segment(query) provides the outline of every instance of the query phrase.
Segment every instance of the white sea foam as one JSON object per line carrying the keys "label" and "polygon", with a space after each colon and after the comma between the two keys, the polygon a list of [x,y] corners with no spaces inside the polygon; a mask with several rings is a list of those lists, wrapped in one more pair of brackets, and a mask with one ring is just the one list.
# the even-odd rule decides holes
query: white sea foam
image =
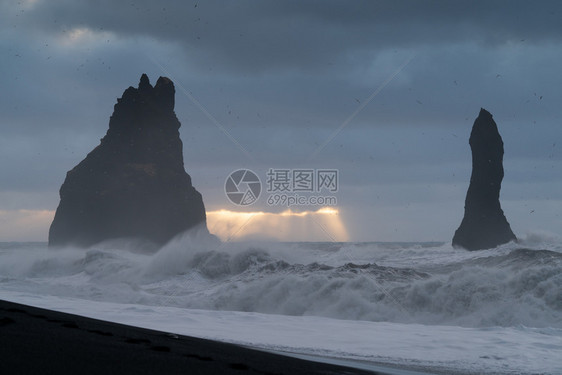
{"label": "white sea foam", "polygon": [[[36,300],[52,308],[55,300],[74,301],[78,307],[94,303],[111,303],[136,309],[136,320],[143,321],[143,311],[191,311],[201,309],[230,317],[237,310],[250,322],[260,313],[272,314],[272,324],[280,314],[307,321],[308,317],[320,317],[359,322],[379,328],[381,323],[390,324],[393,330],[411,330],[413,325],[429,327],[424,333],[436,352],[446,350],[439,335],[432,337],[431,330],[442,331],[446,325],[460,336],[465,328],[481,333],[490,330],[504,334],[516,330],[518,335],[544,333],[547,340],[561,340],[562,320],[562,243],[557,236],[534,233],[516,243],[507,244],[495,249],[473,252],[453,248],[450,244],[431,243],[271,243],[263,242],[218,244],[212,241],[181,236],[154,254],[121,249],[123,244],[108,243],[88,249],[47,250],[45,244],[1,244],[0,249],[0,292],[5,296],[36,296]],[[207,337],[220,338],[216,327],[209,323]],[[260,339],[258,344],[264,347],[297,347],[289,345],[268,343]],[[300,352],[315,354],[312,343]],[[515,345],[507,335],[506,342],[497,345]],[[245,342],[226,335],[222,339]],[[467,345],[459,343],[459,348],[469,349]],[[128,319],[124,312],[119,320]],[[552,351],[546,347],[546,357]]]}
{"label": "white sea foam", "polygon": [[556,375],[562,373],[562,361],[558,358],[562,349],[562,329],[515,327],[470,328],[346,320],[307,316],[292,316],[243,312],[198,310],[164,306],[151,306],[91,301],[87,300],[44,296],[19,292],[0,291],[0,298],[56,310],[115,322],[174,333],[229,342],[267,350],[310,355],[319,358],[353,360],[346,365],[382,364],[418,370],[428,374],[535,374]]}

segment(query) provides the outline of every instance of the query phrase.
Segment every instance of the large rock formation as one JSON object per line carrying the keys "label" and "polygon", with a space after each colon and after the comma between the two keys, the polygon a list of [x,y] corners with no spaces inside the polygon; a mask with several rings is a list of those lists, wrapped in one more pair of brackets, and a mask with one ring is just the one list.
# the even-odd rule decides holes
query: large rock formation
{"label": "large rock formation", "polygon": [[469,250],[476,250],[492,248],[516,239],[505,217],[500,205],[499,198],[502,180],[504,176],[503,163],[503,157],[504,151],[503,142],[492,116],[488,111],[481,109],[479,116],[474,123],[469,142],[472,150],[472,173],[465,203],[465,214],[460,226],[455,233],[452,241],[454,246],[459,246]]}
{"label": "large rock formation", "polygon": [[61,199],[49,232],[49,246],[75,245],[86,247],[108,239],[131,238],[146,240],[156,245],[162,245],[179,233],[196,226],[207,233],[205,210],[201,195],[192,185],[191,179],[184,169],[182,147],[178,129],[181,125],[174,112],[174,100],[175,90],[172,80],[161,76],[154,87],[150,83],[148,77],[143,73],[138,88],[129,87],[117,101],[109,123],[109,129],[99,145],[82,161],[68,173],[60,191]]}

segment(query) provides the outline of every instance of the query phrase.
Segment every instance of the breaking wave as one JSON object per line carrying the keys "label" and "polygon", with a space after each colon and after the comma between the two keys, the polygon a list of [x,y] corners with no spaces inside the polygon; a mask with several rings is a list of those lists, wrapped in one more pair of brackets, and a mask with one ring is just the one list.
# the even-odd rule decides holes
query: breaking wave
{"label": "breaking wave", "polygon": [[186,235],[175,240],[154,254],[118,249],[110,243],[88,249],[73,249],[47,250],[45,244],[1,244],[0,249],[0,288],[6,290],[93,300],[214,310],[227,310],[292,315],[316,315],[343,319],[450,325],[470,327],[517,326],[562,328],[562,241],[554,236],[531,234],[517,244],[511,243],[491,250],[472,252],[453,248],[447,243],[216,243],[192,239]]}

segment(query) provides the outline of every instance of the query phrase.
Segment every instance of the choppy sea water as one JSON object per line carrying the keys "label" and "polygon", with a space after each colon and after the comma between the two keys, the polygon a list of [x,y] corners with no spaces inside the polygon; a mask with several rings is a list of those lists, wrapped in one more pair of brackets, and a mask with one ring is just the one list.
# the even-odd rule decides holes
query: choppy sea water
{"label": "choppy sea water", "polygon": [[473,252],[453,248],[449,243],[278,243],[256,242],[219,244],[192,240],[189,236],[179,237],[155,254],[142,253],[134,244],[108,243],[86,249],[48,249],[44,243],[0,243],[0,298],[130,324],[287,352],[405,366],[435,373],[561,374],[562,368],[562,240],[555,236],[537,234],[495,249]]}

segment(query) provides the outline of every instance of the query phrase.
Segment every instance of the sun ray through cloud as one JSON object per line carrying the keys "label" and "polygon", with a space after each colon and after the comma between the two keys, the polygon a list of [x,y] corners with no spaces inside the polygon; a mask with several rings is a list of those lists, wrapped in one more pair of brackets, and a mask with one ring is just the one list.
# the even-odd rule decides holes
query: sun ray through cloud
{"label": "sun ray through cloud", "polygon": [[[347,241],[349,237],[347,229],[340,216],[337,208],[325,207],[317,210],[295,211],[289,209],[279,213],[259,211],[253,212],[238,212],[224,209],[207,212],[207,219],[209,230],[223,240],[232,237],[232,232],[240,227],[241,223],[252,217],[252,223],[239,232],[232,240],[267,239],[281,241]],[[328,232],[331,237],[326,237]]]}

